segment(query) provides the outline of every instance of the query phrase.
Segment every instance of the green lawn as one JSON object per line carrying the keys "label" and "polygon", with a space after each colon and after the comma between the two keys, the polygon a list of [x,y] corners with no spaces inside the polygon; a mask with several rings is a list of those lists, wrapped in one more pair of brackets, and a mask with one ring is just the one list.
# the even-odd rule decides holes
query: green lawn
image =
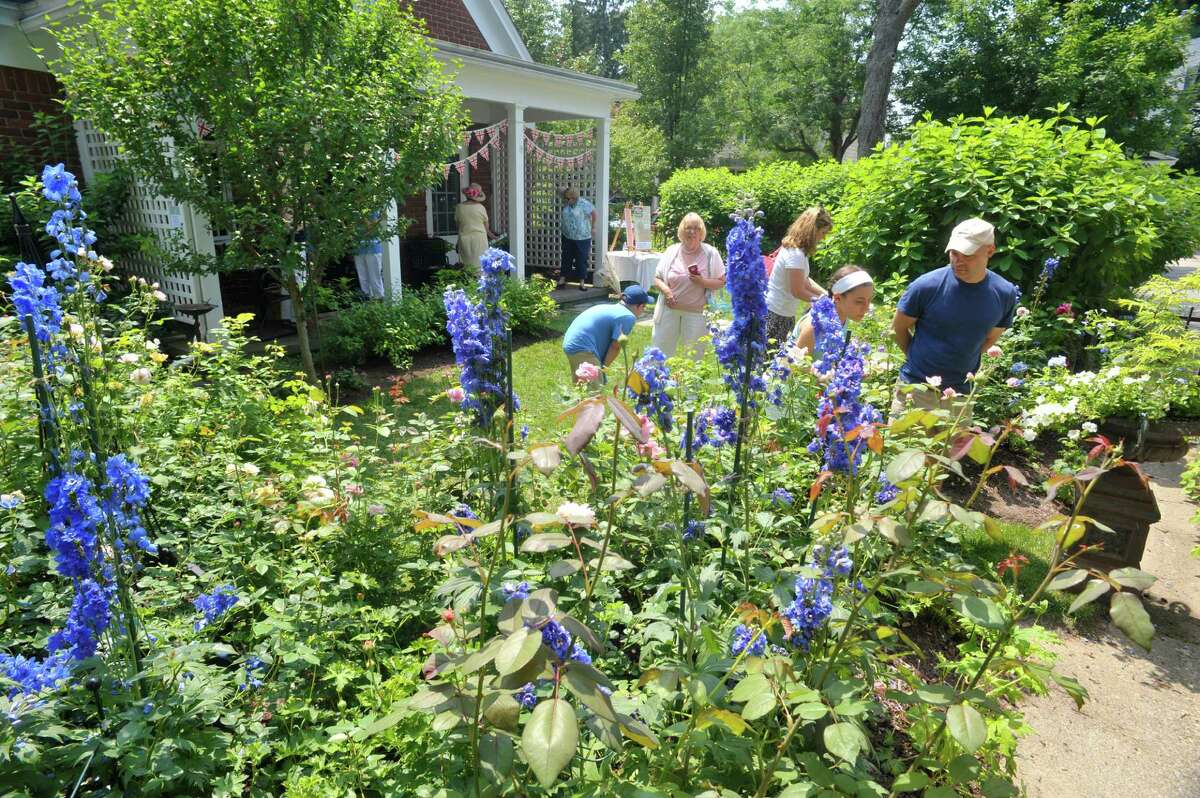
{"label": "green lawn", "polygon": [[[1002,541],[994,541],[981,530],[975,531],[960,527],[961,553],[963,558],[977,567],[981,576],[995,579],[997,564],[1012,553],[1024,555],[1029,561],[1021,570],[1018,580],[1019,589],[1025,596],[1033,591],[1046,575],[1054,538],[1050,532],[1036,530],[1017,523],[1002,522],[1000,526]],[[1050,622],[1067,622],[1069,617],[1072,624],[1086,624],[1095,618],[1097,603],[1088,604],[1072,617],[1065,614],[1076,594],[1056,591],[1045,594],[1049,604],[1043,620]],[[1012,585],[1012,575],[1009,571],[1004,578],[1006,585]]]}
{"label": "green lawn", "polygon": [[[531,434],[545,433],[555,428],[557,416],[571,404],[567,359],[561,349],[562,335],[578,312],[572,309],[562,312],[552,328],[553,332],[544,339],[515,347],[513,355],[513,382],[522,407],[522,423],[528,424]],[[433,372],[427,372],[407,383],[405,392],[411,402],[397,409],[401,419],[421,410],[431,414],[448,411],[450,406],[447,400],[439,398],[449,388],[459,383],[456,368],[451,365]],[[631,334],[628,344],[631,363],[650,342],[651,326],[647,323],[640,323]],[[615,367],[619,369],[622,362],[619,357]]]}

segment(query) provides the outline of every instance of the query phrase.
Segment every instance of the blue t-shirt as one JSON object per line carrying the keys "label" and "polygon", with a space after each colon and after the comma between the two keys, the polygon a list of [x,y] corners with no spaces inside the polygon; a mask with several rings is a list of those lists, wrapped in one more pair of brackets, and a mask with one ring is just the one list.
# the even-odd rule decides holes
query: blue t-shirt
{"label": "blue t-shirt", "polygon": [[572,240],[590,240],[593,236],[593,227],[591,217],[594,207],[588,200],[579,197],[573,205],[564,205],[562,212],[562,233],[565,238]]}
{"label": "blue t-shirt", "polygon": [[950,387],[961,393],[967,393],[966,373],[978,370],[981,350],[988,333],[994,328],[1011,326],[1019,295],[1015,286],[990,270],[983,281],[972,284],[957,279],[951,266],[947,265],[918,277],[907,288],[898,305],[899,312],[917,319],[905,363],[900,372],[901,379],[909,383],[919,383],[931,376],[941,376],[943,388]]}
{"label": "blue t-shirt", "polygon": [[630,333],[636,320],[635,316],[623,303],[605,305],[599,305],[589,308],[575,318],[564,335],[563,349],[568,355],[584,352],[590,352],[596,355],[598,361],[602,364],[611,344],[619,339],[621,335]]}

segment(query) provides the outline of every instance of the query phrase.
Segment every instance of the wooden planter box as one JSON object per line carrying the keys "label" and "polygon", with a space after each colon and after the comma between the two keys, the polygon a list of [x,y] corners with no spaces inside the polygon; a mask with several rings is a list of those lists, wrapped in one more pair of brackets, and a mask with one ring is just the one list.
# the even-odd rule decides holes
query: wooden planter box
{"label": "wooden planter box", "polygon": [[1115,531],[1111,534],[1089,524],[1081,544],[1102,544],[1104,549],[1092,552],[1079,559],[1081,564],[1106,570],[1125,566],[1139,567],[1151,525],[1160,520],[1161,514],[1155,497],[1149,486],[1143,483],[1138,473],[1132,467],[1125,466],[1102,474],[1097,480],[1082,508],[1082,514],[1095,518]]}
{"label": "wooden planter box", "polygon": [[1125,441],[1124,458],[1138,462],[1169,462],[1181,460],[1188,450],[1187,436],[1199,434],[1200,421],[1167,419],[1150,422],[1143,432],[1138,419],[1117,417],[1105,419],[1100,426],[1099,431],[1114,442],[1121,440]]}

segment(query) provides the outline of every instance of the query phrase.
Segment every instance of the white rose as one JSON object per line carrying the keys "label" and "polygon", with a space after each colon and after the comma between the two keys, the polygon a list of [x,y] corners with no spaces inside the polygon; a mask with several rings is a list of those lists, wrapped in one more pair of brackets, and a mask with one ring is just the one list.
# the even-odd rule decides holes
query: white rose
{"label": "white rose", "polygon": [[559,506],[556,512],[557,517],[565,523],[574,526],[591,526],[595,524],[596,518],[594,511],[587,505],[571,502],[565,502]]}
{"label": "white rose", "polygon": [[160,302],[165,302],[169,299],[166,294],[160,290],[156,290],[152,293],[155,299]]}
{"label": "white rose", "polygon": [[158,339],[148,339],[145,343],[146,350],[151,351],[158,351],[160,343]]}
{"label": "white rose", "polygon": [[1031,442],[1035,440],[1038,434],[1036,430],[1030,428],[1026,428],[1021,431],[1022,436],[1027,442]]}
{"label": "white rose", "polygon": [[1094,434],[1098,431],[1098,427],[1095,423],[1091,422],[1084,422],[1081,426],[1082,430],[1090,434]]}
{"label": "white rose", "polygon": [[152,373],[149,368],[142,367],[131,372],[130,377],[133,382],[140,385],[144,385],[150,383],[153,377]]}
{"label": "white rose", "polygon": [[118,362],[125,364],[132,364],[138,362],[139,356],[135,353],[124,353],[118,357]]}
{"label": "white rose", "polygon": [[100,256],[95,260],[101,267],[102,271],[107,272],[113,271],[114,265],[111,260],[104,256]]}
{"label": "white rose", "polygon": [[934,388],[939,388],[942,382],[942,378],[936,375],[927,377],[925,381],[929,385]]}
{"label": "white rose", "polygon": [[1071,429],[1067,434],[1067,436],[1070,440],[1075,441],[1079,440],[1081,436],[1080,430],[1076,429]]}

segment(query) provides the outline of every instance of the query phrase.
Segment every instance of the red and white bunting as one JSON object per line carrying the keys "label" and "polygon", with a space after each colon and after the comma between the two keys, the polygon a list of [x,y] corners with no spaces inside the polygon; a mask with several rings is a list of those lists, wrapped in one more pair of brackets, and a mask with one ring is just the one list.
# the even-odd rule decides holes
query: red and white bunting
{"label": "red and white bunting", "polygon": [[489,142],[489,145],[484,147],[480,150],[478,154],[482,156],[485,161],[490,161],[490,151],[493,144]]}
{"label": "red and white bunting", "polygon": [[450,171],[451,165],[446,163],[443,167],[443,173],[444,179],[448,179]]}
{"label": "red and white bunting", "polygon": [[477,168],[478,164],[478,153],[472,155],[467,159],[470,165],[473,169]]}
{"label": "red and white bunting", "polygon": [[466,161],[458,161],[454,163],[454,167],[460,176],[464,175],[466,168]]}

